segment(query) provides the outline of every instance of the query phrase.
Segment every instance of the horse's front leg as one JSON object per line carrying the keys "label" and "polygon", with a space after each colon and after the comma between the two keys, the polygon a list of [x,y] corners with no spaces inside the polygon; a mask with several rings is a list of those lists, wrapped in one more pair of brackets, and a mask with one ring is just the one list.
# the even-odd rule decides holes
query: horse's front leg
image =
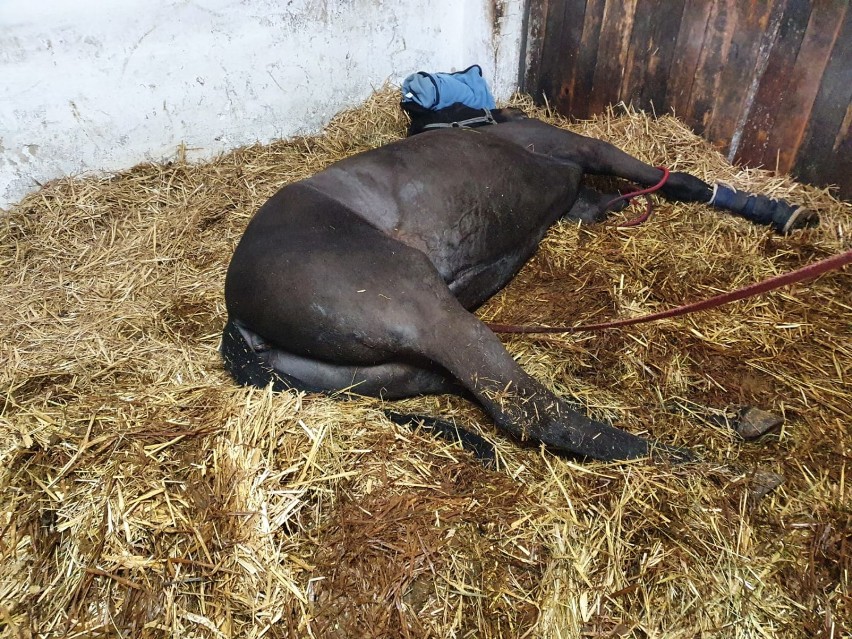
{"label": "horse's front leg", "polygon": [[[677,201],[705,203],[740,216],[754,223],[771,226],[776,232],[785,234],[797,229],[818,224],[818,216],[804,207],[791,204],[785,201],[734,189],[724,184],[711,185],[692,175],[684,172],[672,172],[660,191],[666,198]],[[665,172],[633,157],[609,143],[552,127],[552,154],[572,161],[581,166],[586,173],[615,176],[646,186],[655,185],[662,180]]]}

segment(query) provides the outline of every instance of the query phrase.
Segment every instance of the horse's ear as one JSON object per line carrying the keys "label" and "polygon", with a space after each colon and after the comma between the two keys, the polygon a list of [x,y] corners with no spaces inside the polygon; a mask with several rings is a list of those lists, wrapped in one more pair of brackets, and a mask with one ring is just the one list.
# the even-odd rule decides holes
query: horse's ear
{"label": "horse's ear", "polygon": [[505,107],[503,108],[492,111],[495,121],[499,123],[509,122],[528,119],[528,115],[521,109],[513,107]]}
{"label": "horse's ear", "polygon": [[412,136],[423,131],[425,126],[435,121],[433,118],[436,113],[412,101],[404,101],[400,103],[402,109],[409,117],[408,137]]}

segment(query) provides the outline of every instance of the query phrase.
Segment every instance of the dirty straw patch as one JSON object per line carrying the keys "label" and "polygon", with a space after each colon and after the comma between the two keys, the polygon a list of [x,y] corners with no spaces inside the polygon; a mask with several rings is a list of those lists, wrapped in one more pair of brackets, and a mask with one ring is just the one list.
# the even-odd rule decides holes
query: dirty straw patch
{"label": "dirty straw patch", "polygon": [[[378,401],[235,388],[221,369],[216,347],[225,317],[221,288],[229,255],[254,210],[282,184],[312,174],[338,158],[397,139],[406,128],[393,91],[384,89],[363,106],[336,118],[321,136],[240,149],[206,164],[146,164],[114,176],[59,180],[30,196],[2,220],[2,415],[0,423],[0,636],[9,637],[179,636],[183,637],[840,637],[852,631],[852,486],[851,482],[852,279],[847,271],[707,313],[601,334],[507,338],[507,344],[524,367],[558,391],[629,430],[697,451],[702,461],[686,466],[584,463],[508,442],[469,402],[440,396],[397,403],[394,408],[451,417],[495,442],[501,468],[487,471],[462,450],[387,422]],[[487,320],[553,324],[632,316],[695,300],[785,271],[849,248],[850,208],[824,192],[763,171],[736,169],[676,120],[621,110],[593,121],[562,126],[610,140],[646,161],[807,204],[822,215],[822,226],[785,238],[702,206],[660,203],[653,222],[638,228],[556,226],[515,282],[480,311]],[[724,425],[724,417],[745,404],[784,413],[783,429],[757,443],[742,443]]]}

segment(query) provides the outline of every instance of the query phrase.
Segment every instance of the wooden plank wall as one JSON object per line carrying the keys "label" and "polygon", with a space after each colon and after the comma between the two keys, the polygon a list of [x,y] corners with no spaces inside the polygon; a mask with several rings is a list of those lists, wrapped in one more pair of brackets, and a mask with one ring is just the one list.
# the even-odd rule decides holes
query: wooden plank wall
{"label": "wooden plank wall", "polygon": [[530,0],[524,89],[542,103],[545,97],[560,113],[583,119],[621,101],[659,114],[671,111],[724,151],[733,162],[790,172],[807,183],[839,185],[841,197],[852,200],[852,13],[849,0]]}

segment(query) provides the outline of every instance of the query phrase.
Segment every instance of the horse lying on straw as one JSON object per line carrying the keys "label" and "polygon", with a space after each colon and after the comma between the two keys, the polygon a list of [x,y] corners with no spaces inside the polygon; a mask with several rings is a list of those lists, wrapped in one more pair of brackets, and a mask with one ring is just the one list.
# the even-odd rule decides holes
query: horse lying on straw
{"label": "horse lying on straw", "polygon": [[[227,272],[225,295],[229,317],[224,333],[222,351],[226,366],[238,383],[331,392],[344,391],[393,399],[422,394],[465,392],[473,396],[501,429],[520,439],[540,442],[553,449],[605,460],[636,458],[651,453],[653,443],[578,413],[518,366],[493,332],[471,312],[509,282],[535,250],[548,228],[563,216],[590,224],[605,219],[609,197],[580,184],[584,174],[613,175],[642,185],[657,185],[666,172],[637,160],[608,143],[574,134],[510,109],[494,110],[482,117],[490,124],[481,127],[445,126],[344,159],[310,178],[283,187],[259,209],[239,242]],[[701,203],[734,212],[784,233],[816,221],[807,211],[776,200],[710,185],[687,173],[672,172],[659,192],[670,200]],[[462,120],[468,108],[455,105],[453,117]],[[415,122],[417,129],[429,128],[428,119]]]}

